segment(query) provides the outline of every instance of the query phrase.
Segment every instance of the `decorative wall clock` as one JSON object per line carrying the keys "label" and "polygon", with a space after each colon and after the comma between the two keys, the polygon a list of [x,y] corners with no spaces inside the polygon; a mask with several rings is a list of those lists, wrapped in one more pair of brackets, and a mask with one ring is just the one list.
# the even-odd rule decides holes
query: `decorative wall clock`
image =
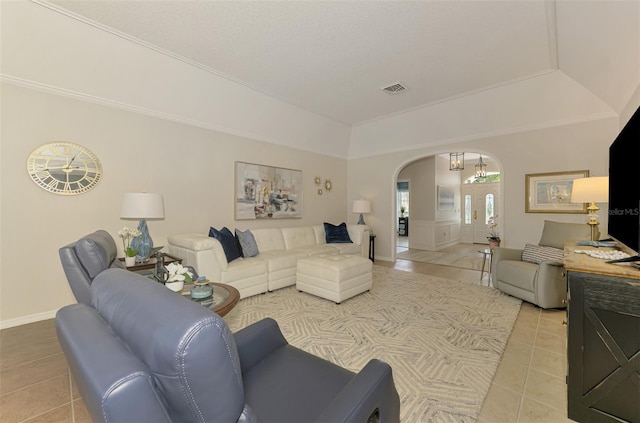
{"label": "decorative wall clock", "polygon": [[96,155],[86,148],[80,145],[68,142],[53,142],[39,146],[31,152],[27,160],[27,171],[34,182],[39,186],[47,191],[61,195],[75,195],[87,192],[94,188],[102,178],[102,167],[100,161]]}

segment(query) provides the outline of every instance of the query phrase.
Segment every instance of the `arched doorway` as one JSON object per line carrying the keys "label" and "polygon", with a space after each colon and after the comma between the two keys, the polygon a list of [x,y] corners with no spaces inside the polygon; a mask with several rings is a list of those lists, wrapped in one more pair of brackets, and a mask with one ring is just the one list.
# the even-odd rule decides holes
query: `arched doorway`
{"label": "arched doorway", "polygon": [[[465,169],[458,171],[448,170],[449,154],[445,153],[422,157],[404,165],[398,172],[395,183],[396,188],[394,221],[395,235],[395,253],[412,249],[436,251],[458,243],[488,243],[486,221],[488,217],[500,215],[501,203],[501,177],[499,164],[489,156],[483,153],[482,158],[487,167],[485,177],[475,178],[475,165],[480,157],[480,153],[465,153]],[[448,201],[447,195],[453,190],[453,201]],[[399,209],[405,202],[404,214]],[[402,187],[406,187],[408,192],[402,193]]]}

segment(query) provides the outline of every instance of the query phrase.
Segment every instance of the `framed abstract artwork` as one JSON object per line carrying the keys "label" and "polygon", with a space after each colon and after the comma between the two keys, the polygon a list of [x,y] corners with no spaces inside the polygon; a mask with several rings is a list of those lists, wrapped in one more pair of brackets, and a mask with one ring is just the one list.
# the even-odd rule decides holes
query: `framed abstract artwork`
{"label": "framed abstract artwork", "polygon": [[573,180],[590,176],[588,170],[579,170],[575,171],[558,172],[548,173],[526,174],[525,189],[525,213],[587,213],[587,206],[583,203],[571,203],[571,196],[573,185]]}
{"label": "framed abstract artwork", "polygon": [[242,220],[296,218],[301,218],[303,208],[302,185],[302,172],[298,170],[241,162],[235,162],[235,220]]}
{"label": "framed abstract artwork", "polygon": [[453,188],[448,186],[437,185],[438,203],[438,210],[453,210],[454,208],[455,192]]}

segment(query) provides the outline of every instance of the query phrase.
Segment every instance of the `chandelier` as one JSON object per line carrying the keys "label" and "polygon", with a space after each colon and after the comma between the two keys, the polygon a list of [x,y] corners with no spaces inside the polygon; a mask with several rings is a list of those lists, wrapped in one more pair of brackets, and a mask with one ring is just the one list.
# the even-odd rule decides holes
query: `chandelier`
{"label": "chandelier", "polygon": [[450,153],[450,166],[449,170],[452,171],[459,171],[464,170],[464,152],[457,153],[456,151],[455,153]]}
{"label": "chandelier", "polygon": [[475,177],[478,178],[485,177],[486,175],[486,164],[483,162],[481,154],[478,162],[475,166]]}

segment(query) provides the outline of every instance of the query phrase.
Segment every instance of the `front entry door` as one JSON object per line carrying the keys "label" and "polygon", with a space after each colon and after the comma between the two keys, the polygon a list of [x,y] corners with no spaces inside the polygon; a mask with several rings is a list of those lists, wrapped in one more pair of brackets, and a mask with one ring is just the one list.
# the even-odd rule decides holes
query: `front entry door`
{"label": "front entry door", "polygon": [[[487,235],[488,237],[488,230],[487,226],[489,218],[496,215],[499,208],[499,183],[487,183],[483,184],[473,184],[471,191],[472,214],[471,219],[473,238],[473,243],[488,244]],[[498,215],[498,222],[500,222],[500,218]],[[498,229],[502,226],[498,225]]]}

